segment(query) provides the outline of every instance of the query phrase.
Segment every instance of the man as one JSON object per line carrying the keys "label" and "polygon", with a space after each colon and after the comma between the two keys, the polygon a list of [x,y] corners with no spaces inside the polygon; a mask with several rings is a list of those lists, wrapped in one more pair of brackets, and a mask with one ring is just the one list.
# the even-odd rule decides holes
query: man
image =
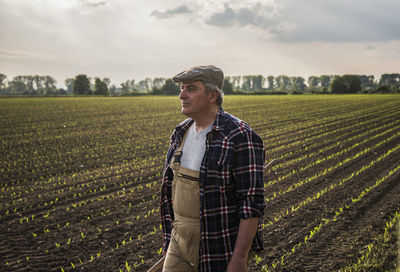
{"label": "man", "polygon": [[163,250],[166,257],[162,271],[247,271],[249,250],[259,251],[263,249],[261,221],[264,208],[263,166],[265,158],[263,142],[259,136],[244,122],[222,110],[223,94],[222,89],[224,77],[223,72],[217,67],[210,65],[193,67],[173,77],[174,82],[182,83],[179,97],[181,101],[181,112],[189,118],[178,125],[172,134],[164,170],[161,194],[161,211],[163,231]]}

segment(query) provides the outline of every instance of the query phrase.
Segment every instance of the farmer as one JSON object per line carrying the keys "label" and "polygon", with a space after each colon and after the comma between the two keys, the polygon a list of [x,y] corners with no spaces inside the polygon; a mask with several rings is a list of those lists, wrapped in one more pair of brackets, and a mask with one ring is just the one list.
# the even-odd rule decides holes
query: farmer
{"label": "farmer", "polygon": [[247,271],[249,251],[259,251],[263,249],[261,221],[265,205],[263,193],[263,166],[265,158],[263,141],[246,123],[222,110],[223,94],[222,88],[224,77],[222,70],[213,65],[193,67],[174,76],[172,81],[180,83],[181,112],[189,118],[178,125],[172,134],[163,175],[161,195],[161,210],[163,233],[163,249],[165,256],[163,271]]}

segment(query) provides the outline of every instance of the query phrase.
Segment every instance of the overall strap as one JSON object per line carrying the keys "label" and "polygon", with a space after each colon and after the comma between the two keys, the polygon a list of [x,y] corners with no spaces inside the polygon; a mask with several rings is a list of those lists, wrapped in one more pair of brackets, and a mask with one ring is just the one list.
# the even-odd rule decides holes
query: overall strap
{"label": "overall strap", "polygon": [[185,131],[185,133],[181,143],[180,144],[178,148],[174,153],[171,163],[171,164],[176,163],[178,163],[180,166],[181,160],[183,147],[189,131],[190,127]]}

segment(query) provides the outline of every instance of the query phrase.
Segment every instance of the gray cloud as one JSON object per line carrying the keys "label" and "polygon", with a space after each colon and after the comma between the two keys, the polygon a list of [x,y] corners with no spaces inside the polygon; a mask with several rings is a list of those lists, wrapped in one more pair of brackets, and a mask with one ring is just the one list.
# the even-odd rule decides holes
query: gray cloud
{"label": "gray cloud", "polygon": [[400,8],[400,2],[395,0],[373,1],[358,0],[348,1],[343,0],[331,1],[320,1],[308,0],[309,5],[305,5],[293,0],[285,0],[286,6],[281,12],[283,18],[292,18],[297,27],[290,36],[286,37],[288,41],[320,41],[333,42],[384,41],[400,39],[400,23],[397,12]]}
{"label": "gray cloud", "polygon": [[223,8],[210,14],[205,20],[205,24],[221,27],[242,27],[249,26],[264,31],[267,37],[289,42],[298,41],[350,42],[359,41],[384,41],[400,39],[400,21],[397,14],[400,9],[400,1],[392,0],[375,1],[371,0],[356,0],[350,1],[344,0],[330,1],[308,0],[303,1],[293,0],[280,0],[278,5],[273,1],[266,2],[260,0],[248,2],[249,4],[236,7],[232,4],[226,3]]}
{"label": "gray cloud", "polygon": [[182,5],[174,9],[169,9],[165,11],[161,11],[155,10],[149,15],[152,16],[153,16],[159,19],[165,19],[170,18],[178,14],[185,14],[193,12],[185,5]]}
{"label": "gray cloud", "polygon": [[241,27],[249,25],[267,29],[274,24],[275,17],[274,12],[276,7],[272,6],[263,5],[260,3],[255,3],[251,6],[238,8],[239,9],[233,9],[227,2],[224,6],[224,10],[213,14],[208,18],[206,20],[206,24],[223,27],[231,27],[236,25]]}

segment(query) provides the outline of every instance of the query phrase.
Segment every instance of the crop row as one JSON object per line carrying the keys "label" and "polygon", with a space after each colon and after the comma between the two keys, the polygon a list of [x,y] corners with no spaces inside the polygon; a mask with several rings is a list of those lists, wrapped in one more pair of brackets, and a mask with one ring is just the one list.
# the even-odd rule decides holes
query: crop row
{"label": "crop row", "polygon": [[[396,134],[379,142],[373,146],[369,146],[365,148],[359,152],[353,155],[342,160],[335,164],[332,164],[328,167],[308,177],[297,182],[291,184],[284,189],[277,192],[273,192],[271,196],[266,195],[266,201],[268,202],[273,200],[277,197],[285,194],[303,185],[313,181],[341,167],[347,163],[360,157],[387,143],[388,142],[398,138],[400,136],[400,132],[397,132]],[[338,151],[338,154],[342,154],[346,152],[346,150]],[[309,167],[315,163],[310,163],[310,166],[308,164],[304,169]],[[283,178],[277,181],[282,182]],[[328,156],[327,159],[328,159],[332,156]],[[324,157],[321,161],[326,159]],[[332,154],[335,155],[337,154]]]}
{"label": "crop row", "polygon": [[271,220],[263,224],[263,228],[266,228],[274,224],[286,216],[288,216],[293,213],[304,207],[308,204],[322,197],[331,191],[335,190],[338,186],[342,186],[353,178],[359,175],[365,171],[373,167],[377,163],[381,161],[400,149],[400,145],[397,146],[389,150],[377,158],[373,160],[368,164],[366,164],[360,168],[346,176],[346,177],[335,183],[333,183],[326,187],[322,189],[313,195],[309,196],[304,200],[296,205],[294,205],[278,214]]}
{"label": "crop row", "polygon": [[[387,220],[384,223],[382,229],[382,233],[378,236],[374,238],[374,241],[366,245],[364,250],[360,253],[358,258],[357,256],[357,261],[339,270],[340,271],[347,272],[366,271],[375,269],[379,269],[379,264],[386,258],[385,251],[394,245],[395,246],[400,246],[400,242],[395,240],[400,238],[400,210],[398,210]],[[400,265],[400,259],[398,259],[397,265]],[[399,254],[396,258],[400,258]],[[400,247],[397,249],[400,250]]]}
{"label": "crop row", "polygon": [[[382,127],[378,127],[378,129],[372,129],[362,134],[358,134],[354,136],[350,137],[343,141],[333,143],[322,148],[315,152],[307,153],[304,155],[280,164],[276,164],[272,167],[271,171],[279,171],[282,173],[277,179],[268,181],[265,187],[268,187],[282,181],[287,178],[290,177],[298,172],[303,171],[309,168],[337,157],[340,155],[345,154],[362,145],[392,132],[399,128],[395,126],[393,128],[392,125],[398,123],[398,121],[393,121],[395,122],[390,123],[388,129],[388,125],[383,125]],[[358,141],[353,145],[343,149],[343,146],[345,144],[350,141],[366,136],[371,133],[382,128],[387,128],[379,133],[369,137],[361,141]],[[281,168],[290,168],[294,164],[298,164],[302,161],[310,161],[310,162],[300,167],[297,166],[296,169],[289,170],[287,174],[281,172]],[[339,151],[330,154],[322,158],[320,154],[324,154],[328,151],[335,149],[335,147],[342,147]],[[370,150],[369,146],[366,151],[365,149],[360,153],[365,153]],[[379,146],[389,140],[384,139],[382,143],[375,147]],[[394,138],[393,136],[390,138]]]}
{"label": "crop row", "polygon": [[359,195],[357,195],[334,212],[334,216],[330,218],[322,218],[320,222],[314,226],[304,238],[303,240],[297,243],[288,251],[281,255],[281,257],[276,260],[270,265],[263,265],[263,271],[271,271],[270,268],[275,269],[279,266],[284,267],[286,258],[293,254],[297,251],[303,246],[307,246],[308,241],[310,240],[330,224],[334,224],[343,213],[353,205],[358,202],[362,200],[368,193],[376,188],[383,182],[400,170],[400,165],[392,169],[382,177],[377,180],[373,185],[369,186],[362,191]]}

